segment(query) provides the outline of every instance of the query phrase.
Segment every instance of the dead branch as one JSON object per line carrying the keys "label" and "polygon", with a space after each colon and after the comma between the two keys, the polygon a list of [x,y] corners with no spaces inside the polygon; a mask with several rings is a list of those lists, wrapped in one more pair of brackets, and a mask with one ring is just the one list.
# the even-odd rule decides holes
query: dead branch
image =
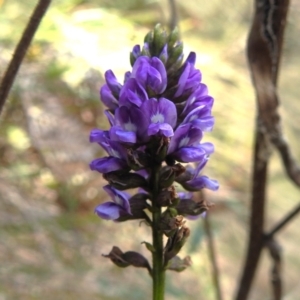
{"label": "dead branch", "polygon": [[37,29],[51,2],[51,0],[39,0],[29,21],[14,52],[13,56],[4,75],[0,85],[0,115],[12,85],[30,44]]}
{"label": "dead branch", "polygon": [[254,162],[253,169],[250,226],[250,231],[246,259],[241,278],[237,291],[236,300],[246,300],[248,296],[258,263],[261,251],[264,245],[264,221],[266,198],[265,192],[267,183],[267,170],[270,153],[270,145],[275,140],[282,136],[281,131],[280,117],[277,110],[279,103],[276,90],[284,31],[289,3],[289,0],[274,1],[270,0],[255,0],[255,13],[248,40],[247,52],[249,65],[251,72],[253,84],[256,92],[257,110],[258,108],[255,133]]}

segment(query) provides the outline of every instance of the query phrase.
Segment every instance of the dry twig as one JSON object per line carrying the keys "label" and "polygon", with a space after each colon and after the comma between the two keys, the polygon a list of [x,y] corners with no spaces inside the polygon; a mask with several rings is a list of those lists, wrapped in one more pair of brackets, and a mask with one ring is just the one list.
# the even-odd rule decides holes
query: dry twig
{"label": "dry twig", "polygon": [[51,0],[39,0],[39,1],[25,29],[17,46],[15,50],[12,58],[5,73],[1,82],[0,89],[0,115],[8,95],[17,73],[21,65],[27,51],[35,33],[45,13],[51,2]]}

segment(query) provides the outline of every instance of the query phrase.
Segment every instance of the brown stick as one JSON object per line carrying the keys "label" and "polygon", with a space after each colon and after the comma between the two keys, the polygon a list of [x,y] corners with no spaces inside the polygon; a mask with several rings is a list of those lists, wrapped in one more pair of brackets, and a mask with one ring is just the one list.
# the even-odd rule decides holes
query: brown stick
{"label": "brown stick", "polygon": [[289,0],[282,0],[278,1],[268,0],[255,0],[255,13],[248,41],[247,54],[253,82],[255,88],[258,108],[258,114],[256,126],[256,130],[252,184],[250,227],[248,246],[245,263],[236,296],[236,300],[246,300],[248,296],[258,264],[261,252],[264,245],[263,234],[266,198],[265,193],[267,181],[267,169],[270,151],[270,142],[274,142],[274,137],[281,136],[280,118],[277,109],[279,103],[276,91],[276,87],[280,60],[285,23],[289,4]]}
{"label": "brown stick", "polygon": [[209,215],[209,211],[204,219],[204,228],[206,233],[208,244],[208,250],[211,264],[212,272],[212,276],[213,284],[215,288],[216,298],[218,300],[223,300],[222,295],[220,283],[220,278],[218,266],[216,256],[216,254],[214,242],[213,235],[211,231],[211,227]]}
{"label": "brown stick", "polygon": [[178,14],[175,0],[169,0],[170,10],[170,20],[169,25],[170,31],[174,30],[178,25]]}
{"label": "brown stick", "polygon": [[279,231],[295,217],[300,211],[300,204],[298,204],[298,205],[277,223],[266,235],[265,233],[265,240],[267,240],[273,238],[274,235]]}
{"label": "brown stick", "polygon": [[17,73],[26,53],[36,31],[46,11],[50,4],[51,0],[39,0],[38,4],[37,4],[33,13],[28,23],[14,52],[13,56],[3,77],[0,87],[0,115],[8,95]]}
{"label": "brown stick", "polygon": [[276,300],[281,300],[282,294],[282,282],[281,273],[282,265],[281,252],[281,248],[279,244],[273,239],[269,239],[267,243],[266,242],[266,246],[269,250],[270,255],[273,262],[273,265],[271,271],[271,283],[273,295],[273,299]]}

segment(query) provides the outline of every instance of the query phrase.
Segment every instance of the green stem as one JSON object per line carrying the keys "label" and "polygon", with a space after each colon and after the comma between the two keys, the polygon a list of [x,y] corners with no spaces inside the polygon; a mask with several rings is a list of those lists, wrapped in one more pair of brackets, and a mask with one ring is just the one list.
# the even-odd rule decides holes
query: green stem
{"label": "green stem", "polygon": [[155,250],[152,255],[153,261],[153,300],[164,300],[165,279],[165,275],[163,253],[163,232],[159,229],[159,225],[161,217],[161,208],[156,201],[157,197],[159,193],[159,172],[160,166],[154,166],[152,169],[151,179],[150,182],[152,190],[153,197],[152,202],[152,214],[153,218],[152,221],[152,229],[153,245]]}

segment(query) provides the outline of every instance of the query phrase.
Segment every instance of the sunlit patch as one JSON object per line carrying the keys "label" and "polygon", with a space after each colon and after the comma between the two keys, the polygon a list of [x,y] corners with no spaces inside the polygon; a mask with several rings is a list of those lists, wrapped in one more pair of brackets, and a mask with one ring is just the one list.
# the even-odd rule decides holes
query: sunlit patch
{"label": "sunlit patch", "polygon": [[163,114],[158,113],[154,115],[151,117],[151,122],[154,123],[164,123],[164,118]]}

